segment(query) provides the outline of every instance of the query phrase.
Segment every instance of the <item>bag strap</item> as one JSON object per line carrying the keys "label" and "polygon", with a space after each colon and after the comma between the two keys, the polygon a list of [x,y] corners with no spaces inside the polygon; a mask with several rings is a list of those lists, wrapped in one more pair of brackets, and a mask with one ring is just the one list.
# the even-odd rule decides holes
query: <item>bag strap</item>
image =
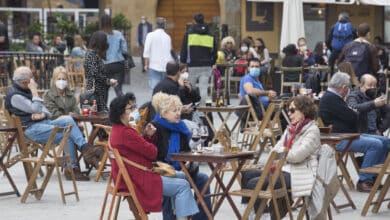
{"label": "bag strap", "polygon": [[[122,159],[125,163],[141,170],[149,172],[156,173],[151,170],[153,169],[150,169],[144,166],[132,161],[127,159],[127,158],[122,157]],[[108,144],[109,148],[112,149],[113,149],[110,143],[110,137],[109,135]]]}

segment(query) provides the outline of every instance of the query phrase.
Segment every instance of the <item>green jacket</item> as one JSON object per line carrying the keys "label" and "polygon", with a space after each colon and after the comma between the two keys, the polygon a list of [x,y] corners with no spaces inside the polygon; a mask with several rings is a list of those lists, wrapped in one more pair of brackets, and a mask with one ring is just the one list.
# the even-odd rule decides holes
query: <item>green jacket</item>
{"label": "green jacket", "polygon": [[68,89],[65,90],[65,96],[63,97],[62,98],[60,94],[58,94],[57,89],[50,89],[49,91],[45,93],[44,98],[44,104],[45,106],[49,111],[52,115],[51,119],[55,119],[63,115],[69,115],[70,112],[78,114],[80,113],[80,110],[78,106],[78,102],[75,97],[74,92]]}

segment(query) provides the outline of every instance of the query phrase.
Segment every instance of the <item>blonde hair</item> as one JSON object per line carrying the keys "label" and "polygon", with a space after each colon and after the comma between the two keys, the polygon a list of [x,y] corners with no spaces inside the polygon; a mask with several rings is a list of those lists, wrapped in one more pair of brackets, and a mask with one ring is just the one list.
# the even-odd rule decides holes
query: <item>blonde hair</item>
{"label": "blonde hair", "polygon": [[161,116],[171,109],[182,105],[182,103],[177,95],[170,95],[165,93],[159,92],[160,93],[156,93],[152,98],[152,105],[156,111]]}
{"label": "blonde hair", "polygon": [[53,77],[52,75],[50,86],[51,84],[51,88],[56,88],[56,87],[55,83],[57,79],[59,74],[64,74],[68,82],[68,87],[66,87],[70,89],[70,85],[68,72],[67,72],[66,68],[62,66],[57,66],[59,67],[54,68],[53,73]]}
{"label": "blonde hair", "polygon": [[224,38],[223,38],[221,42],[221,49],[225,48],[225,47],[228,42],[232,42],[232,46],[234,47],[235,46],[235,42],[233,37],[232,36],[228,36]]}
{"label": "blonde hair", "polygon": [[82,35],[74,35],[74,47],[83,47],[84,45],[84,41],[82,37],[80,36]]}

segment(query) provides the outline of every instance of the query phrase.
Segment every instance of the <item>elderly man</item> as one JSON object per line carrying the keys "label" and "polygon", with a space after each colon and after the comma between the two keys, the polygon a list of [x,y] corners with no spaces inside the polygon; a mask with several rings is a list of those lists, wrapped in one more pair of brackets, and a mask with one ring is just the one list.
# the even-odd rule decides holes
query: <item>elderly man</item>
{"label": "elderly man", "polygon": [[[328,125],[333,124],[333,132],[340,133],[354,133],[358,132],[357,126],[358,118],[358,113],[354,110],[348,107],[348,106],[344,99],[349,92],[351,83],[350,80],[350,76],[345,73],[339,72],[334,74],[329,84],[329,87],[321,99],[319,106],[319,115],[327,126]],[[358,140],[353,141],[349,149],[352,152],[359,152],[365,154],[361,167],[364,168],[383,163],[388,153],[388,148],[381,140],[362,134]],[[366,173],[359,173],[359,180],[357,184],[357,190],[361,192],[370,192],[373,186],[375,175]],[[346,146],[349,141],[346,140],[335,146],[337,151],[342,151]]]}
{"label": "elderly man", "polygon": [[[38,96],[37,85],[32,76],[32,71],[27,67],[23,66],[17,68],[14,73],[13,78],[14,83],[7,95],[5,101],[5,108],[12,114],[20,117],[23,126],[26,126],[25,135],[35,141],[41,143],[45,143],[48,139],[54,126],[64,126],[73,125],[70,135],[67,141],[67,145],[69,148],[70,157],[72,162],[71,165],[78,181],[88,181],[89,177],[83,175],[80,171],[77,161],[76,149],[82,152],[87,163],[97,165],[98,161],[100,161],[103,151],[102,147],[94,147],[86,143],[86,141],[78,127],[74,121],[70,116],[62,116],[53,121],[47,119],[50,118],[51,114],[43,104],[43,100]],[[55,139],[55,143],[59,143],[62,139],[62,135],[57,135]],[[66,179],[72,179],[68,168],[65,172]]]}
{"label": "elderly man", "polygon": [[[390,106],[386,104],[386,97],[384,96],[377,97],[377,81],[375,77],[369,74],[365,74],[361,77],[359,89],[358,88],[350,93],[347,98],[347,102],[350,107],[357,110],[359,114],[358,127],[360,132],[368,134],[382,134],[385,130],[389,128],[390,122]],[[377,109],[381,114],[380,122],[377,126]],[[380,138],[389,139],[381,136],[375,135]]]}

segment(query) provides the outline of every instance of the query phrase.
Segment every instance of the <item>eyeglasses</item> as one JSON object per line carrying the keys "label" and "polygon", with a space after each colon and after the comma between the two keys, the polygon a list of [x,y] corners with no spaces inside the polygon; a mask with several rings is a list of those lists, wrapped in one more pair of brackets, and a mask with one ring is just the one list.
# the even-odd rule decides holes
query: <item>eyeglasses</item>
{"label": "eyeglasses", "polygon": [[130,106],[125,108],[125,110],[133,110],[137,108],[137,105],[135,104],[129,104]]}
{"label": "eyeglasses", "polygon": [[293,113],[291,114],[295,113],[295,111],[296,109],[291,107],[291,108],[288,109],[288,112]]}
{"label": "eyeglasses", "polygon": [[232,42],[228,42],[225,44],[232,44]]}

